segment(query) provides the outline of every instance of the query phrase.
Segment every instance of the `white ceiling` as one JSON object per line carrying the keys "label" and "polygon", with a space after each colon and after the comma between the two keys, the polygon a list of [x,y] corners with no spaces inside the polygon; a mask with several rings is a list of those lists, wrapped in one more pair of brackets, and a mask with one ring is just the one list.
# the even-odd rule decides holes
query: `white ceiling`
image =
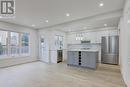
{"label": "white ceiling", "polygon": [[[73,25],[60,28],[60,30],[58,27],[57,31],[58,30],[65,32],[74,32],[77,31],[75,32],[79,31],[79,32],[84,30],[88,30],[92,29],[90,30],[95,29],[93,30],[98,29],[104,28],[105,30],[105,27],[114,27],[118,26],[119,21],[119,17],[114,17],[116,18],[112,18],[100,20],[94,21],[87,23],[83,23],[82,25],[74,26]],[[104,24],[107,24],[107,26],[104,26]]]}
{"label": "white ceiling", "polygon": [[[30,25],[34,24],[37,25],[33,28],[39,29],[37,28],[42,28],[55,25],[58,24],[68,22],[70,21],[79,19],[84,18],[95,15],[104,13],[118,10],[123,8],[123,7],[125,0],[15,0],[16,2],[16,17],[11,19],[0,19],[0,21],[2,21],[9,22],[26,26],[33,27]],[[99,7],[99,3],[102,2],[104,3],[104,5],[103,7]],[[66,17],[66,13],[70,13],[70,17]],[[46,24],[45,20],[49,20],[48,24],[47,22]]]}
{"label": "white ceiling", "polygon": [[[52,30],[56,30],[65,32],[69,32],[80,31],[78,32],[85,30],[99,29],[103,28],[101,29],[106,29],[105,27],[118,27],[118,25],[120,18],[122,15],[122,10],[120,10],[116,11],[107,13],[94,16],[89,17],[74,21],[64,23],[52,26],[46,27],[47,28],[43,28],[41,29]],[[104,26],[105,23],[107,26]],[[112,28],[108,28],[110,29]]]}

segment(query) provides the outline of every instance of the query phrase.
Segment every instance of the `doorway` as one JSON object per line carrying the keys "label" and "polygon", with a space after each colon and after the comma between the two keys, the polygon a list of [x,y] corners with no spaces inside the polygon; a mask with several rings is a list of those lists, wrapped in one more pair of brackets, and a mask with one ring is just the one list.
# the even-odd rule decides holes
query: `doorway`
{"label": "doorway", "polygon": [[44,35],[41,35],[40,38],[40,60],[44,62],[49,63],[49,47],[47,42],[48,42],[46,38],[45,39]]}

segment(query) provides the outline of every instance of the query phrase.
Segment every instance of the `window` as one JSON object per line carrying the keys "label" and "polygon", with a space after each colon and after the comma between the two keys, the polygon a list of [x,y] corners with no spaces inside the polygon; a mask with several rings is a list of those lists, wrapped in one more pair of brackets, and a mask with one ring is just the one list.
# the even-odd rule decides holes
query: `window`
{"label": "window", "polygon": [[0,56],[4,56],[7,55],[8,51],[8,42],[7,44],[8,40],[8,32],[4,31],[0,31]]}
{"label": "window", "polygon": [[22,34],[21,35],[21,54],[28,54],[29,52],[29,34],[28,33],[24,33]]}
{"label": "window", "polygon": [[59,36],[59,40],[60,48],[63,48],[63,36]]}
{"label": "window", "polygon": [[0,30],[0,57],[4,56],[8,56],[6,57],[11,56],[20,56],[24,54],[29,55],[29,34],[27,33],[20,33],[16,32],[4,31]]}
{"label": "window", "polygon": [[57,35],[55,37],[55,44],[57,48],[62,49],[63,47],[63,36]]}
{"label": "window", "polygon": [[11,55],[18,55],[19,53],[19,33],[14,32],[10,32],[10,39],[11,37],[10,41],[10,45]]}

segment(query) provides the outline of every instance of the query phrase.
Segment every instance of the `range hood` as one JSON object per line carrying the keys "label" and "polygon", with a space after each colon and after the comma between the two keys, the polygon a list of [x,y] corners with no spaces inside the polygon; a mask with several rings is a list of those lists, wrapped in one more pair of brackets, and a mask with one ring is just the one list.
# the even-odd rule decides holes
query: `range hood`
{"label": "range hood", "polygon": [[90,43],[92,42],[89,40],[83,40],[82,39],[81,44]]}

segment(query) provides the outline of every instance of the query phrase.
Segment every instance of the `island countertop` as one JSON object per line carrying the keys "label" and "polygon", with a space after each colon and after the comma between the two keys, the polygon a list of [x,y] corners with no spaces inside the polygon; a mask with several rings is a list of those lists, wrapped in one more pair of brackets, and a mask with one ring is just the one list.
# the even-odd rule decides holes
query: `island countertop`
{"label": "island countertop", "polygon": [[89,49],[89,50],[77,49],[71,49],[67,51],[82,51],[93,52],[98,52],[98,50]]}

